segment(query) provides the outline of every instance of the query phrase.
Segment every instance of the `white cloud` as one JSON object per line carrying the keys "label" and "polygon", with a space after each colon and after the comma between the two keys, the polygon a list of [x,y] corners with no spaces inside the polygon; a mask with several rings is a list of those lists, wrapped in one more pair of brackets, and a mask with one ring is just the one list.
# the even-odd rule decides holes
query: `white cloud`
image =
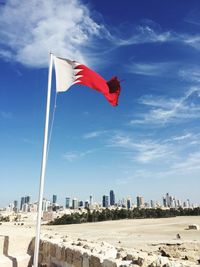
{"label": "white cloud", "polygon": [[199,83],[200,81],[200,71],[198,66],[191,66],[187,67],[180,69],[178,75],[179,73],[179,75],[183,80],[195,82]]}
{"label": "white cloud", "polygon": [[118,147],[125,149],[127,152],[131,152],[131,154],[129,154],[130,157],[140,163],[146,163],[157,160],[163,158],[168,158],[172,156],[173,155],[173,151],[170,146],[169,144],[160,143],[157,141],[145,139],[141,141],[136,140],[132,141],[134,140],[129,136],[125,134],[117,134],[111,139],[110,144],[111,146]]}
{"label": "white cloud", "polygon": [[175,64],[173,63],[163,62],[160,62],[156,63],[134,63],[129,65],[128,67],[128,71],[131,73],[143,75],[150,76],[160,76],[168,74],[172,71],[172,67],[173,68]]}
{"label": "white cloud", "polygon": [[145,113],[139,115],[143,118],[141,119],[137,119],[131,120],[130,124],[156,124],[161,126],[167,123],[175,122],[180,121],[191,119],[195,119],[200,117],[200,105],[194,102],[194,98],[197,99],[200,95],[200,89],[197,87],[192,87],[187,91],[183,97],[177,98],[169,98],[146,96],[142,97],[139,101],[140,104],[146,105],[150,109]]}
{"label": "white cloud", "polygon": [[118,46],[124,46],[137,44],[148,43],[155,43],[160,42],[160,43],[164,42],[171,41],[175,38],[174,37],[172,33],[168,31],[167,32],[163,32],[159,31],[159,32],[152,27],[148,25],[143,25],[145,26],[138,26],[135,30],[133,34],[130,38],[125,39],[119,38],[117,40],[115,36],[109,38]]}
{"label": "white cloud", "polygon": [[90,132],[83,135],[84,140],[85,139],[89,139],[96,138],[100,136],[105,133],[107,132],[105,131],[92,131],[94,132]]}
{"label": "white cloud", "polygon": [[12,0],[8,0],[5,5],[0,7],[0,23],[1,27],[0,32],[0,55],[5,58],[17,61],[25,65],[35,67],[43,67],[48,65],[48,53],[51,51],[57,55],[86,62],[82,52],[87,53],[87,47],[90,47],[93,38],[99,35],[101,31],[101,25],[97,24],[91,17],[90,13],[87,7],[82,4],[79,0],[61,0],[57,1],[51,0],[30,0],[28,1],[24,0],[18,1]]}
{"label": "white cloud", "polygon": [[88,155],[96,152],[97,151],[102,150],[100,149],[90,149],[92,150],[80,151],[69,151],[63,154],[62,157],[64,159],[70,162],[72,162],[80,159]]}

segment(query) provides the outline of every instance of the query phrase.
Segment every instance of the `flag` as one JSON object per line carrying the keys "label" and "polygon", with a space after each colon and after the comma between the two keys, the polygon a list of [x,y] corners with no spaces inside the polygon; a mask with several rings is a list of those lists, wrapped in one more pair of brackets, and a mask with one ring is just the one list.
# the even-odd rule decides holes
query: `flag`
{"label": "flag", "polygon": [[77,84],[81,84],[89,87],[98,91],[102,93],[112,106],[117,106],[118,102],[119,95],[121,90],[120,83],[117,77],[113,77],[107,82],[104,78],[94,71],[86,66],[78,62],[62,58],[56,57],[54,55],[54,60],[56,76],[56,92],[62,92],[67,91],[72,85]]}

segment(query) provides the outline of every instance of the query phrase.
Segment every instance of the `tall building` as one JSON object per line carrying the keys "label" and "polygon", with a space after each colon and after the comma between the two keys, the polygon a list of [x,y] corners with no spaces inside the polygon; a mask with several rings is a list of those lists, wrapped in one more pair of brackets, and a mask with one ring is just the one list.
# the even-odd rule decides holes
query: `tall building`
{"label": "tall building", "polygon": [[129,196],[127,199],[127,209],[130,209],[131,207],[131,198]]}
{"label": "tall building", "polygon": [[84,206],[84,204],[82,200],[78,202],[78,206],[81,208],[85,207]]}
{"label": "tall building", "polygon": [[66,197],[65,208],[70,208],[70,198],[68,197]]}
{"label": "tall building", "polygon": [[110,205],[113,206],[115,205],[115,195],[113,190],[110,190]]}
{"label": "tall building", "polygon": [[57,202],[57,195],[53,195],[53,204],[56,204]]}
{"label": "tall building", "polygon": [[75,197],[72,201],[72,208],[74,209],[78,209],[78,205],[79,205],[77,197],[76,199]]}
{"label": "tall building", "polygon": [[155,203],[152,199],[150,202],[150,206],[151,208],[155,208]]}
{"label": "tall building", "polygon": [[91,194],[90,197],[90,203],[89,201],[90,206],[93,205],[93,198]]}
{"label": "tall building", "polygon": [[137,196],[136,200],[137,198],[137,207],[140,208],[144,207],[144,197],[140,196]]}
{"label": "tall building", "polygon": [[13,211],[16,212],[18,211],[18,201],[16,200],[12,203],[14,204]]}
{"label": "tall building", "polygon": [[109,197],[105,195],[104,194],[102,201],[102,206],[106,208],[109,206]]}
{"label": "tall building", "polygon": [[25,196],[24,198],[24,202],[27,204],[30,204],[30,196]]}
{"label": "tall building", "polygon": [[25,198],[23,197],[21,197],[20,208],[21,211],[23,206],[23,205],[25,202]]}

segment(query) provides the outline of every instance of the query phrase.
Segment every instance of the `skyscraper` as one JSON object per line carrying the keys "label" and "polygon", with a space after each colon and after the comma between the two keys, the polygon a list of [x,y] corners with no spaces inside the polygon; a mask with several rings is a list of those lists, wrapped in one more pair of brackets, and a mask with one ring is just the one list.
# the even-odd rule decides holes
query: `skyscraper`
{"label": "skyscraper", "polygon": [[16,212],[18,211],[18,201],[16,200],[13,202],[14,206],[13,211]]}
{"label": "skyscraper", "polygon": [[107,208],[109,204],[109,197],[105,195],[104,194],[102,201],[102,203],[103,207]]}
{"label": "skyscraper", "polygon": [[25,196],[24,199],[24,203],[29,204],[30,204],[30,196]]}
{"label": "skyscraper", "polygon": [[115,205],[115,195],[113,190],[110,190],[110,205],[113,206]]}
{"label": "skyscraper", "polygon": [[137,207],[139,208],[144,207],[144,198],[141,196],[137,196]]}
{"label": "skyscraper", "polygon": [[23,205],[25,202],[25,197],[21,197],[20,208],[21,211],[23,206]]}
{"label": "skyscraper", "polygon": [[90,197],[90,203],[89,201],[90,206],[93,205],[93,198],[91,194]]}
{"label": "skyscraper", "polygon": [[79,205],[78,200],[77,197],[76,199],[75,197],[72,201],[72,208],[74,209],[78,209],[78,203]]}
{"label": "skyscraper", "polygon": [[65,208],[70,208],[70,198],[68,197],[66,197]]}
{"label": "skyscraper", "polygon": [[130,209],[131,207],[131,198],[129,196],[127,199],[127,209]]}
{"label": "skyscraper", "polygon": [[57,202],[57,195],[53,195],[53,204],[56,204]]}

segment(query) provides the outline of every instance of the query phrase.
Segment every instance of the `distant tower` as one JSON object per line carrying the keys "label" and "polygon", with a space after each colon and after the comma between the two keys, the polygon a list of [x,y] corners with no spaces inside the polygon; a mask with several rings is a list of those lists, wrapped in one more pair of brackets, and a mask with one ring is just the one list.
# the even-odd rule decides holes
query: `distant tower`
{"label": "distant tower", "polygon": [[13,211],[16,212],[18,211],[18,201],[16,200],[12,203],[14,204]]}
{"label": "distant tower", "polygon": [[141,196],[137,196],[136,200],[137,198],[137,207],[139,208],[144,207],[144,198]]}
{"label": "distant tower", "polygon": [[155,203],[152,199],[150,202],[150,204],[151,208],[155,208]]}
{"label": "distant tower", "polygon": [[110,190],[110,205],[113,206],[115,205],[115,195],[113,190]]}
{"label": "distant tower", "polygon": [[169,207],[170,207],[170,197],[169,193],[166,193],[166,206]]}
{"label": "distant tower", "polygon": [[76,198],[75,197],[72,201],[72,208],[74,209],[78,209],[78,199]]}
{"label": "distant tower", "polygon": [[30,196],[25,196],[24,199],[24,203],[29,204],[30,204]]}
{"label": "distant tower", "polygon": [[66,197],[65,208],[68,208],[66,209],[70,208],[70,198],[68,197]]}
{"label": "distant tower", "polygon": [[84,206],[84,202],[82,200],[78,202],[78,206],[81,208],[85,207]]}
{"label": "distant tower", "polygon": [[53,195],[53,204],[56,204],[57,202],[57,195]]}
{"label": "distant tower", "polygon": [[25,198],[23,197],[21,197],[20,208],[21,211],[23,206],[23,205],[25,202]]}
{"label": "distant tower", "polygon": [[107,208],[109,204],[109,197],[105,195],[103,197],[102,203],[103,207]]}
{"label": "distant tower", "polygon": [[131,197],[127,198],[127,209],[130,209],[131,207],[131,198],[129,198]]}
{"label": "distant tower", "polygon": [[91,194],[90,196],[90,200],[89,204],[92,205],[93,205],[93,198]]}

